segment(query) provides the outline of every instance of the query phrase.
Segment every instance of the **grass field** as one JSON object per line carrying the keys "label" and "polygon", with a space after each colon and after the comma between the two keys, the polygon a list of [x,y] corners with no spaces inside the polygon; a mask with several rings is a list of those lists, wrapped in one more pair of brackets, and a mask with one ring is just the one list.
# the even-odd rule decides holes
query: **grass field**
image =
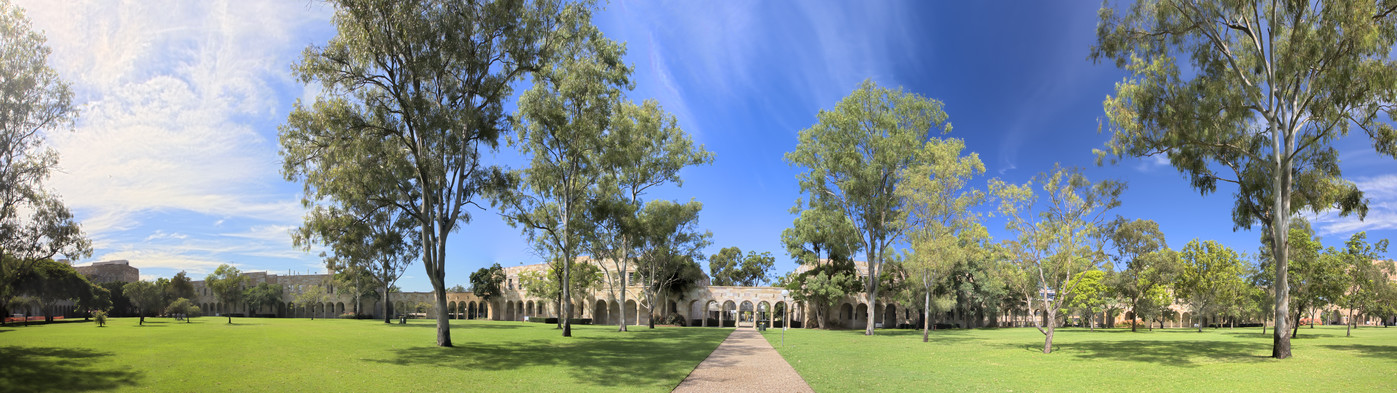
{"label": "grass field", "polygon": [[634,328],[628,333],[615,332],[616,326],[574,326],[574,338],[563,339],[553,325],[517,322],[453,321],[453,348],[436,348],[434,320],[413,320],[405,325],[387,325],[375,320],[235,319],[231,326],[222,318],[206,317],[189,324],[151,317],[142,328],[135,319],[114,319],[103,329],[91,323],[69,323],[41,326],[0,328],[0,391],[32,392],[106,390],[209,391],[405,392],[422,391],[652,391],[670,391],[730,333],[731,329],[669,328]]}
{"label": "grass field", "polygon": [[1124,392],[1159,391],[1390,391],[1397,387],[1397,328],[1366,327],[1355,330],[1353,337],[1345,337],[1342,325],[1312,328],[1300,327],[1299,338],[1292,340],[1294,358],[1279,361],[1270,358],[1271,335],[1262,335],[1260,328],[1203,330],[1173,329],[1134,333],[1127,330],[1058,329],[1052,355],[1042,355],[1043,335],[1033,328],[933,331],[930,343],[922,343],[920,331],[882,330],[872,337],[863,336],[863,330],[827,331],[792,329],[786,333],[786,348],[781,348],[781,330],[769,329],[764,335],[817,392],[873,391],[1101,391]]}

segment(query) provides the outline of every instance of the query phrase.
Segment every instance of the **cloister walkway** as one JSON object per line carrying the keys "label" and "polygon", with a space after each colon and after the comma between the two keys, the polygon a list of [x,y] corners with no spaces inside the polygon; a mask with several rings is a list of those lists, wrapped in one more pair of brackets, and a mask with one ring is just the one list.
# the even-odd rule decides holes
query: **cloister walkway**
{"label": "cloister walkway", "polygon": [[673,392],[814,392],[803,379],[754,328],[736,328]]}

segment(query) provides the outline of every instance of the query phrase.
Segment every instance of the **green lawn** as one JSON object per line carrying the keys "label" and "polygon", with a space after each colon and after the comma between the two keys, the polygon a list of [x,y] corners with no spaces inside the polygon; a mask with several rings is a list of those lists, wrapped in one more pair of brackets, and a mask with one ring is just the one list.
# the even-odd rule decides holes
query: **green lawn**
{"label": "green lawn", "polygon": [[1294,358],[1278,361],[1270,358],[1271,335],[1262,335],[1260,328],[1203,330],[1179,329],[1148,331],[1058,329],[1052,355],[1042,355],[1043,334],[1032,328],[933,331],[930,343],[922,343],[919,330],[881,330],[873,337],[862,336],[863,331],[824,331],[793,329],[786,333],[786,347],[781,349],[781,330],[771,328],[764,335],[817,392],[873,391],[1105,391],[1122,392],[1155,391],[1195,392],[1202,391],[1387,391],[1397,388],[1397,328],[1366,327],[1355,330],[1353,337],[1344,337],[1344,327],[1301,327],[1298,339],[1292,339]]}
{"label": "green lawn", "polygon": [[711,328],[634,328],[628,333],[618,333],[615,326],[574,326],[574,338],[563,339],[553,325],[519,322],[453,321],[454,348],[436,348],[434,320],[412,320],[406,325],[388,325],[374,320],[236,319],[231,326],[224,318],[204,317],[189,324],[151,317],[142,328],[135,319],[115,319],[103,329],[87,322],[25,327],[0,327],[0,391],[160,390],[165,391],[364,391],[387,392],[426,391],[669,391],[679,384],[732,330]]}

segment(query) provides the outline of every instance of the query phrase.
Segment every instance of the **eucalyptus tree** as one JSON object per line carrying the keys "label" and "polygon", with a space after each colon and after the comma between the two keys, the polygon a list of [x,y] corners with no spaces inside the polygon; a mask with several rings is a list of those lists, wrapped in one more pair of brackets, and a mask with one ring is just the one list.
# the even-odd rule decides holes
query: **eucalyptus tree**
{"label": "eucalyptus tree", "polygon": [[782,231],[782,241],[789,255],[800,265],[818,267],[827,259],[846,258],[857,252],[859,247],[858,232],[850,219],[834,207],[822,204],[820,199],[811,199],[808,204],[804,201],[798,199],[795,206],[789,211],[797,216],[790,227]]}
{"label": "eucalyptus tree", "polygon": [[[356,300],[356,312],[362,311],[358,305],[359,299],[373,291],[373,285],[381,290],[382,309],[385,323],[392,323],[388,308],[391,302],[390,289],[403,276],[413,260],[418,258],[422,250],[421,238],[416,221],[391,204],[375,203],[369,199],[343,201],[335,205],[305,199],[302,203],[310,209],[301,226],[292,232],[293,243],[307,250],[315,244],[326,246],[326,252],[322,252],[327,270],[335,272],[334,282],[337,287],[349,289]],[[373,283],[372,287],[364,282],[366,278]],[[366,161],[362,165],[372,165]]]}
{"label": "eucalyptus tree", "polygon": [[[986,194],[982,191],[969,187],[968,183],[975,176],[984,174],[985,169],[977,153],[962,155],[965,146],[962,140],[950,138],[944,140],[934,139],[926,145],[927,161],[903,170],[904,185],[897,190],[897,195],[905,201],[904,210],[909,229],[905,236],[912,250],[903,263],[911,281],[920,286],[924,315],[931,315],[932,291],[950,272],[957,264],[975,256],[975,245],[989,236],[981,222],[981,215],[973,209],[985,202]],[[923,342],[928,342],[930,326],[929,318],[923,318]]]}
{"label": "eucalyptus tree", "polygon": [[[1086,319],[1090,330],[1094,331],[1096,314],[1103,311],[1108,299],[1111,289],[1105,285],[1107,274],[1104,270],[1089,270],[1081,274],[1081,279],[1077,281],[1071,293],[1071,297],[1066,303],[1069,309],[1077,311]],[[1132,330],[1135,324],[1132,320]],[[1150,323],[1147,318],[1145,323]]]}
{"label": "eucalyptus tree", "polygon": [[34,29],[22,9],[6,0],[0,0],[0,104],[0,161],[0,308],[4,308],[15,294],[14,287],[37,263],[62,255],[72,260],[91,256],[91,247],[71,213],[58,196],[43,185],[58,163],[58,153],[44,145],[49,136],[61,131],[70,131],[77,113],[69,87],[46,62],[51,50],[45,45],[46,38]]}
{"label": "eucalyptus tree", "polygon": [[[682,186],[681,170],[690,166],[713,163],[713,154],[700,145],[696,146],[688,135],[678,126],[676,117],[667,113],[653,100],[645,100],[640,106],[626,100],[617,106],[612,118],[611,127],[602,152],[603,174],[598,185],[599,202],[594,214],[597,226],[589,241],[593,253],[610,279],[613,296],[619,296],[620,303],[625,305],[627,284],[636,254],[643,252],[646,224],[641,223],[639,215],[646,203],[642,198],[647,192],[656,187],[672,183],[677,186]],[[625,331],[624,306],[618,329]]]}
{"label": "eucalyptus tree", "polygon": [[123,287],[123,292],[129,299],[132,305],[136,308],[139,319],[138,324],[143,325],[145,316],[153,316],[160,311],[164,309],[164,295],[160,288],[150,281],[135,281],[137,282],[126,283]]}
{"label": "eucalyptus tree", "polygon": [[[654,328],[656,317],[656,306],[668,305],[668,297],[673,294],[680,294],[699,284],[703,275],[696,261],[704,259],[703,249],[711,244],[712,232],[700,231],[697,225],[699,214],[703,206],[700,202],[692,201],[682,204],[666,200],[657,200],[646,203],[637,218],[641,229],[638,233],[641,245],[636,263],[637,281],[644,289],[646,301],[650,306],[649,328]],[[665,299],[659,300],[660,295],[664,295]]]}
{"label": "eucalyptus tree", "polygon": [[1374,315],[1378,304],[1383,300],[1379,297],[1386,287],[1397,285],[1389,278],[1397,275],[1397,268],[1392,261],[1382,259],[1387,250],[1389,242],[1386,238],[1373,243],[1368,242],[1366,232],[1357,232],[1346,243],[1346,255],[1347,287],[1341,298],[1343,307],[1349,310],[1346,336],[1351,336],[1352,329],[1358,324],[1354,314],[1359,311],[1366,315]]}
{"label": "eucalyptus tree", "polygon": [[[226,312],[229,324],[231,324],[231,310],[239,304],[243,303],[243,287],[246,282],[246,278],[238,268],[227,264],[220,264],[213,273],[208,275],[205,280],[205,284],[213,293],[215,298],[226,306]],[[133,297],[132,302],[136,303]],[[128,298],[132,296],[127,294]]]}
{"label": "eucalyptus tree", "polygon": [[[1112,283],[1115,291],[1129,302],[1133,316],[1147,322],[1159,310],[1158,306],[1172,299],[1160,296],[1173,281],[1178,272],[1177,258],[1169,251],[1164,235],[1155,221],[1142,219],[1128,220],[1121,218],[1114,222],[1109,232],[1111,243],[1115,252],[1112,256],[1117,268],[1121,268]],[[1131,332],[1137,331],[1137,324],[1132,321]]]}
{"label": "eucalyptus tree", "polygon": [[477,297],[486,302],[498,297],[502,294],[502,286],[507,278],[500,264],[495,263],[488,267],[482,267],[475,272],[470,274],[469,279],[471,286],[471,292]]}
{"label": "eucalyptus tree", "polygon": [[272,284],[264,282],[254,286],[248,287],[244,290],[243,295],[244,302],[247,304],[249,317],[255,316],[258,311],[264,306],[274,306],[281,303],[283,298],[284,289],[282,285]]}
{"label": "eucalyptus tree", "polygon": [[865,335],[874,334],[879,272],[891,244],[902,238],[907,228],[900,208],[903,204],[897,192],[903,184],[906,169],[928,162],[929,149],[935,145],[933,131],[949,132],[951,127],[941,102],[913,93],[879,87],[870,80],[866,80],[832,110],[817,113],[818,123],[801,131],[796,149],[784,155],[788,163],[806,169],[797,178],[802,192],[821,206],[826,206],[850,220],[858,235],[859,247],[864,251],[868,268],[865,287],[868,301]]}
{"label": "eucalyptus tree", "polygon": [[1191,186],[1205,195],[1216,191],[1220,182],[1236,185],[1233,227],[1248,228],[1259,222],[1273,240],[1277,329],[1273,336],[1273,358],[1290,357],[1290,338],[1286,318],[1290,308],[1287,247],[1291,216],[1302,209],[1317,211],[1336,209],[1342,214],[1366,215],[1367,202],[1359,188],[1342,178],[1335,142],[1356,128],[1367,134],[1378,154],[1397,158],[1397,131],[1389,122],[1397,108],[1391,105],[1397,95],[1397,71],[1391,55],[1397,36],[1397,4],[1367,0],[1303,1],[1137,0],[1120,10],[1105,4],[1101,10],[1097,41],[1089,56],[1095,61],[1110,60],[1130,74],[1103,103],[1112,137],[1099,157],[1166,155],[1172,165],[1189,178]]}
{"label": "eucalyptus tree", "polygon": [[1227,301],[1228,296],[1246,284],[1243,277],[1243,267],[1237,252],[1213,240],[1202,242],[1195,238],[1186,245],[1180,253],[1182,268],[1175,286],[1175,295],[1190,305],[1194,315],[1199,318],[1198,331],[1206,324],[1206,316],[1210,314],[1218,314]]}
{"label": "eucalyptus tree", "polygon": [[[1122,183],[1109,180],[1092,183],[1079,169],[1056,166],[1051,173],[1041,173],[1024,185],[1013,185],[994,178],[990,183],[990,191],[1001,201],[998,210],[1005,218],[1006,229],[1015,234],[1017,239],[1006,242],[1003,250],[1017,271],[1008,281],[1023,297],[1030,310],[1037,301],[1049,322],[1045,328],[1040,318],[1033,318],[1036,328],[1046,336],[1043,353],[1051,353],[1058,310],[1062,309],[1085,273],[1101,265],[1105,259],[1103,248],[1107,232],[1106,213],[1119,205],[1119,196],[1126,186]],[[1040,189],[1042,194],[1035,193],[1034,188]]]}
{"label": "eucalyptus tree", "polygon": [[445,282],[447,238],[473,217],[466,208],[477,205],[477,199],[496,186],[498,170],[484,161],[507,125],[503,102],[511,96],[514,83],[547,62],[559,36],[558,27],[590,12],[591,2],[570,3],[552,0],[475,2],[459,0],[334,0],[336,35],[324,46],[310,46],[292,72],[304,83],[320,83],[321,90],[312,103],[297,102],[279,132],[286,178],[304,182],[306,199],[338,201],[364,201],[394,208],[419,227],[423,266],[434,291],[438,346],[451,346]]}
{"label": "eucalyptus tree", "polygon": [[293,295],[294,303],[300,305],[307,310],[307,313],[312,321],[315,317],[315,311],[320,305],[328,300],[329,296],[323,285],[309,285]]}
{"label": "eucalyptus tree", "polygon": [[[606,164],[602,155],[609,143],[612,115],[625,90],[629,89],[631,69],[621,62],[625,47],[606,38],[599,29],[590,24],[590,11],[580,11],[567,17],[557,32],[559,40],[553,43],[551,61],[533,74],[534,85],[519,98],[514,132],[508,142],[530,157],[529,167],[510,171],[501,176],[504,186],[491,195],[492,203],[499,208],[506,222],[521,229],[539,248],[551,251],[562,266],[562,298],[570,298],[570,279],[572,265],[585,249],[585,236],[595,230],[597,221],[589,217],[589,204],[598,199],[598,183],[604,173]],[[571,337],[572,302],[563,303],[563,337]]]}

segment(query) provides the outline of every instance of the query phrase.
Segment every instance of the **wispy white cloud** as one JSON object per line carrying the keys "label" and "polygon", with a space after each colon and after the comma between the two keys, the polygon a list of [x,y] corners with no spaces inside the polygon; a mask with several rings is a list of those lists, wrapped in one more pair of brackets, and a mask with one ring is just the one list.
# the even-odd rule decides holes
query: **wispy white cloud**
{"label": "wispy white cloud", "polygon": [[1328,212],[1317,215],[1309,215],[1309,219],[1315,224],[1316,230],[1320,235],[1341,234],[1349,234],[1361,231],[1388,230],[1397,229],[1397,175],[1391,174],[1372,177],[1358,178],[1354,182],[1369,200],[1367,215],[1361,220],[1355,215],[1343,217],[1334,212]]}
{"label": "wispy white cloud", "polygon": [[157,230],[145,239],[147,241],[165,239],[178,239],[180,240],[189,238],[184,234],[176,232],[177,233],[168,233],[163,230]]}
{"label": "wispy white cloud", "polygon": [[[294,192],[280,181],[275,131],[290,102],[303,88],[289,76],[288,67],[307,42],[307,30],[328,27],[330,12],[321,3],[270,0],[194,2],[171,0],[133,2],[20,0],[36,27],[44,31],[53,52],[49,63],[72,84],[83,109],[73,132],[49,135],[51,146],[61,153],[60,170],[49,182],[73,209],[94,241],[97,259],[128,259],[137,267],[180,269],[203,272],[218,264],[248,256],[296,258],[303,253],[291,248],[285,229],[297,222],[302,212]],[[247,233],[214,236],[171,226],[163,221],[191,216],[218,217],[215,228],[227,221],[252,226]],[[162,227],[144,236],[127,233],[144,226],[144,219]],[[281,240],[269,235],[267,227],[282,231]]]}

